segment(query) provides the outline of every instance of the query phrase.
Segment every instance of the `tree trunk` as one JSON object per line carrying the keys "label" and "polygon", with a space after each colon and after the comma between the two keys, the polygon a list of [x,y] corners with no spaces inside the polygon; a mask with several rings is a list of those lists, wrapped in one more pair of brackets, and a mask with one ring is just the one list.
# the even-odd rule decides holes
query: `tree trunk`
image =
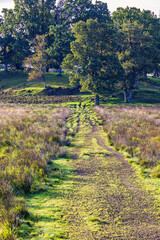
{"label": "tree trunk", "polygon": [[99,105],[99,95],[96,94],[95,97],[95,104],[98,105]]}
{"label": "tree trunk", "polygon": [[132,89],[130,89],[128,94],[127,90],[124,90],[124,102],[127,103],[131,103],[132,101]]}
{"label": "tree trunk", "polygon": [[6,62],[4,65],[4,69],[7,73],[8,69],[8,64]]}
{"label": "tree trunk", "polygon": [[45,68],[43,71],[42,77],[44,84],[44,88],[46,88],[45,75]]}
{"label": "tree trunk", "polygon": [[144,78],[147,79],[147,74],[148,73],[144,72]]}
{"label": "tree trunk", "polygon": [[138,82],[139,81],[135,80],[134,87],[137,88],[138,88]]}
{"label": "tree trunk", "polygon": [[127,103],[127,90],[124,90],[124,102]]}
{"label": "tree trunk", "polygon": [[62,69],[60,64],[59,69],[59,74],[57,75],[62,76]]}
{"label": "tree trunk", "polygon": [[15,64],[16,71],[17,70],[22,70],[22,66],[19,64]]}
{"label": "tree trunk", "polygon": [[132,89],[130,89],[128,99],[128,103],[131,103],[132,99]]}
{"label": "tree trunk", "polygon": [[7,55],[6,46],[4,50],[5,61],[4,65],[4,69],[7,73],[8,69],[8,62]]}
{"label": "tree trunk", "polygon": [[134,87],[137,88],[138,88],[138,75],[135,76],[135,80]]}
{"label": "tree trunk", "polygon": [[154,73],[154,77],[159,77],[159,74],[157,70],[155,70]]}

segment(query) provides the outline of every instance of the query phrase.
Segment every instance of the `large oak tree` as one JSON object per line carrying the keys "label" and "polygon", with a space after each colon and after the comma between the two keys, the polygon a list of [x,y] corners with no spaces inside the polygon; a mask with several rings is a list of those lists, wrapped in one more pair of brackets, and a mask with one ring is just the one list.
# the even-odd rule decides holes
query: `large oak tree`
{"label": "large oak tree", "polygon": [[112,25],[104,23],[100,23],[95,20],[90,19],[86,22],[80,21],[76,23],[73,29],[75,40],[71,44],[71,53],[64,60],[63,64],[63,68],[67,70],[70,74],[70,83],[74,86],[81,84],[82,90],[86,90],[91,92],[95,94],[96,96],[95,102],[98,103],[99,101],[99,95],[104,95],[111,94],[114,90],[117,82],[123,79],[123,70],[115,54],[116,49],[117,45],[115,38],[116,33],[114,30]]}
{"label": "large oak tree", "polygon": [[132,91],[134,87],[138,78],[145,76],[149,73],[155,71],[156,75],[159,69],[160,59],[160,23],[158,19],[154,14],[149,11],[142,10],[135,8],[130,8],[128,7],[124,9],[123,8],[119,8],[114,12],[112,17],[115,24],[119,32],[119,42],[118,53],[119,59],[125,71],[125,79],[123,84],[124,94],[124,102],[131,102],[132,98]]}

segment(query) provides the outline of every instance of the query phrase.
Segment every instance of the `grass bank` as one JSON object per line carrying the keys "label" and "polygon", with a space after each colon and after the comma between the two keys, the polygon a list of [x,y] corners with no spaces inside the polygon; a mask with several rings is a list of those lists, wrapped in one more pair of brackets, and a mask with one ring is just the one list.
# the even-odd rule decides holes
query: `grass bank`
{"label": "grass bank", "polygon": [[[45,91],[44,90],[43,82],[37,81],[27,82],[27,73],[20,71],[10,71],[6,74],[4,71],[0,71],[0,102],[19,103],[30,103],[28,104],[35,103],[48,103],[77,102],[81,102],[84,100],[80,98],[90,94],[88,93],[79,92],[77,89],[72,89],[69,84],[68,74],[63,74],[62,76],[58,76],[57,73],[46,73],[46,84],[52,88]],[[159,79],[150,77],[146,80],[142,81],[138,84],[138,88],[133,90],[133,99],[132,104],[137,105],[144,104],[151,105],[156,104],[160,104],[160,94]],[[111,105],[120,104],[124,104],[123,99],[123,91],[116,90],[113,96],[101,98],[101,103],[106,105],[106,103]],[[93,96],[90,98],[93,99]]]}
{"label": "grass bank", "polygon": [[[27,73],[20,71],[8,71],[6,74],[4,71],[0,71],[0,88],[4,95],[5,94],[9,93],[11,96],[11,94],[15,96],[25,96],[30,95],[28,96],[40,94],[43,91],[44,87],[43,82],[41,81],[34,81],[28,82],[27,80],[28,76]],[[69,88],[69,84],[68,75],[64,74],[62,76],[58,76],[57,73],[46,73],[46,85],[51,87],[54,88],[58,88],[60,87],[65,88]]]}

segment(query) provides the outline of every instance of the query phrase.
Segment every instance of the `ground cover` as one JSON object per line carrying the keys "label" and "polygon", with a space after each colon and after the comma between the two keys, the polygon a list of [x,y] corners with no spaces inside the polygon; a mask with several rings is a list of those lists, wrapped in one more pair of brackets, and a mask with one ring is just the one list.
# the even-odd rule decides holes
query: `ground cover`
{"label": "ground cover", "polygon": [[[15,239],[16,232],[18,239],[117,239],[155,239],[159,233],[158,223],[156,211],[160,202],[160,195],[159,166],[158,162],[159,156],[159,114],[159,107],[153,107],[154,103],[159,103],[159,87],[149,83],[143,84],[140,89],[134,90],[134,105],[130,107],[123,103],[122,91],[109,98],[101,98],[101,102],[112,105],[122,103],[118,106],[103,107],[103,111],[109,111],[109,116],[113,114],[113,118],[104,118],[100,108],[97,115],[102,116],[103,120],[96,116],[92,107],[94,103],[92,95],[84,95],[84,93],[77,95],[47,96],[40,94],[41,85],[38,90],[32,85],[30,89],[26,86],[20,87],[20,77],[15,89],[7,87],[4,93],[0,95],[0,102],[8,102],[7,106],[1,103],[1,131],[1,146],[0,151],[1,155],[1,169],[7,172],[7,183],[1,183],[1,223],[3,227],[2,239]],[[135,135],[125,141],[130,145],[122,146],[107,140],[110,136],[107,127],[113,123],[113,137],[115,130],[117,137],[122,123],[122,130],[130,129]],[[27,167],[23,168],[25,174],[26,168],[31,178],[31,186],[28,193],[24,191],[25,184],[19,185],[23,181],[22,171],[17,170],[21,167],[13,162],[18,160],[24,162],[26,158]],[[138,179],[131,167],[117,151],[123,151],[127,151],[126,160],[135,164],[136,173],[139,174]],[[54,140],[50,141],[48,137],[54,138],[57,118],[62,120],[63,124],[58,125],[58,133]],[[71,107],[66,116],[73,112],[69,118],[66,128],[64,115],[66,107]],[[60,141],[71,137],[76,134],[75,138],[71,140],[71,146],[67,149],[62,146],[68,144],[70,140]],[[46,126],[50,133],[47,138],[42,131]],[[9,163],[9,171],[2,166],[6,159]],[[152,105],[152,107],[135,107],[140,103]],[[139,145],[139,136],[136,135],[136,130],[141,135],[143,144]],[[53,87],[62,86],[59,81],[55,80]],[[145,145],[146,152],[142,154],[143,158],[139,155]],[[116,152],[107,143],[115,145]],[[30,165],[32,157],[35,161],[34,166]],[[34,133],[29,130],[33,124]],[[37,139],[37,132],[40,128],[40,134]],[[37,153],[32,155],[33,148]],[[2,221],[4,214],[7,220]],[[128,132],[122,132],[128,137]],[[37,162],[43,164],[37,167]],[[99,126],[103,124],[104,130]],[[38,140],[42,141],[38,146]],[[27,199],[25,204],[24,195]],[[41,149],[43,142],[45,146]],[[137,123],[137,116],[140,116]],[[52,153],[53,148],[56,154]],[[31,106],[26,106],[27,102]],[[15,180],[10,183],[10,179]],[[60,105],[64,107],[59,109]]]}
{"label": "ground cover", "polygon": [[114,145],[116,150],[124,150],[128,153],[128,157],[132,158],[134,157],[137,159],[133,161],[135,161],[142,166],[142,172],[146,173],[146,175],[154,177],[160,177],[160,161],[159,163],[160,155],[160,112],[159,114],[160,106],[155,107],[143,106],[138,107],[134,106],[121,106],[107,107],[107,106],[103,108],[96,107],[97,114],[101,116],[104,130],[107,132],[109,144]]}
{"label": "ground cover", "polygon": [[[35,95],[42,91],[44,89],[44,85],[42,81],[34,81],[28,82],[27,79],[28,76],[27,73],[20,71],[10,71],[6,73],[4,71],[0,71],[0,87],[1,91],[6,92],[12,89],[12,93],[15,95],[26,95],[30,94],[31,95]],[[54,88],[61,87],[65,88],[69,87],[69,84],[68,75],[64,74],[62,76],[58,76],[58,75],[59,74],[50,72],[51,73],[46,73],[46,85]]]}
{"label": "ground cover", "polygon": [[[0,95],[0,102],[2,103],[19,104],[25,105],[26,104],[59,104],[61,105],[67,103],[77,103],[83,101],[86,96],[84,95],[77,95],[55,96],[42,96],[44,95],[38,96],[40,95],[32,96],[13,96],[13,95],[9,93],[6,95]],[[91,99],[93,99],[93,97],[91,96],[88,97]]]}
{"label": "ground cover", "polygon": [[150,77],[148,77],[149,82],[154,85],[160,86],[160,78]]}
{"label": "ground cover", "polygon": [[101,120],[94,114],[93,109],[86,104],[78,105],[68,120],[68,125],[76,133],[75,137],[71,140],[71,145],[68,149],[68,155],[53,161],[56,165],[51,166],[48,181],[47,191],[28,197],[28,208],[32,219],[26,219],[26,223],[21,226],[20,233],[23,239],[82,239],[158,239],[160,231],[158,216],[158,200],[156,203],[152,189],[148,190],[145,184],[131,166],[120,153],[116,152],[112,147],[108,147],[106,140],[107,135],[99,125],[102,124]]}
{"label": "ground cover", "polygon": [[27,74],[23,72],[14,72],[14,71],[6,73],[4,71],[0,71],[0,102],[6,103],[25,104],[59,104],[75,102],[75,103],[84,101],[86,97],[93,99],[93,96],[88,93],[80,93],[78,89],[72,89],[69,85],[68,75],[64,74],[60,76],[56,73],[46,73],[46,79],[47,89],[44,89],[43,82],[37,81],[27,82]]}
{"label": "ground cover", "polygon": [[27,216],[28,214],[24,201],[24,197],[26,194],[38,191],[43,187],[48,171],[47,164],[50,164],[50,160],[56,156],[65,153],[63,146],[70,144],[68,137],[69,132],[64,120],[68,117],[72,110],[68,108],[43,106],[24,106],[22,107],[18,106],[0,105],[0,170],[1,168],[0,177],[0,239],[15,239],[16,229],[22,218]]}
{"label": "ground cover", "polygon": [[[64,74],[60,76],[56,73],[46,73],[46,82],[47,86],[49,86],[54,89],[48,89],[44,92],[43,82],[35,81],[27,82],[27,74],[23,72],[19,71],[10,71],[6,74],[4,71],[0,71],[0,102],[19,103],[29,103],[27,104],[36,103],[57,103],[77,101],[82,102],[81,96],[85,96],[87,93],[80,92],[76,89],[72,89],[69,85],[68,75]],[[160,99],[159,97],[160,93],[160,88],[158,84],[159,80],[158,78],[153,78],[149,77],[147,81],[142,81],[138,84],[138,88],[133,90],[133,104],[160,104]],[[108,97],[101,98],[101,103],[114,105],[115,104],[124,104],[123,95],[122,91],[117,90],[112,96]],[[92,95],[89,96],[93,99]],[[54,90],[60,88],[56,91]]]}
{"label": "ground cover", "polygon": [[77,147],[81,146],[79,153],[81,154],[73,163],[77,170],[78,175],[77,178],[76,189],[71,197],[68,211],[70,215],[69,239],[156,239],[160,230],[158,226],[158,222],[153,223],[152,220],[154,210],[152,209],[153,200],[148,198],[133,170],[120,154],[117,154],[114,150],[107,147],[104,139],[106,137],[96,124],[96,121],[90,118],[91,114],[84,111],[86,124],[81,121],[78,137],[79,143],[76,138],[75,142]]}

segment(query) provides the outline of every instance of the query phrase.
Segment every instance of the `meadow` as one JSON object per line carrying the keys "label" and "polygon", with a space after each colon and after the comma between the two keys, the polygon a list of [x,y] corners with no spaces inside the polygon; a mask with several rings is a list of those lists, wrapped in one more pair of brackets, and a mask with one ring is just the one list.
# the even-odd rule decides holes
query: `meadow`
{"label": "meadow", "polygon": [[106,107],[96,107],[96,112],[102,119],[103,130],[107,133],[108,141],[109,145],[113,145],[117,151],[123,151],[127,153],[127,157],[130,158],[130,162],[134,161],[142,167],[141,169],[143,173],[147,176],[151,176],[155,178],[160,177],[160,106],[116,106],[110,107],[104,106]]}
{"label": "meadow", "polygon": [[[5,73],[1,71],[0,76],[0,178],[0,239],[6,240],[21,239],[71,239],[78,230],[83,235],[78,239],[84,239],[83,230],[85,226],[87,236],[91,239],[100,239],[110,227],[109,239],[117,234],[124,235],[124,239],[128,239],[132,231],[136,231],[136,226],[130,222],[128,230],[124,229],[122,218],[126,219],[133,213],[132,205],[127,212],[125,202],[121,201],[123,211],[116,213],[114,207],[111,209],[109,202],[115,198],[109,193],[119,194],[112,185],[125,180],[120,178],[123,174],[119,171],[119,163],[122,173],[128,162],[137,166],[142,176],[142,182],[151,178],[152,184],[156,183],[159,190],[160,166],[160,116],[159,79],[150,78],[145,82],[139,82],[139,87],[133,91],[133,103],[129,105],[123,102],[123,92],[118,90],[113,96],[99,98],[102,106],[94,107],[94,96],[89,93],[78,92],[70,87],[67,74],[60,77],[53,73],[46,73],[46,82],[48,87],[45,91],[41,82],[27,82],[27,73],[19,72],[11,72]],[[131,202],[134,195],[126,186],[117,185],[123,196]],[[120,163],[122,157],[118,154],[122,154],[126,162],[123,170]],[[157,200],[158,207],[160,199],[160,193],[158,189],[154,196]],[[104,211],[101,207],[107,199],[108,203],[105,207],[106,215],[103,215]],[[88,204],[92,204],[92,209],[88,214],[87,209]],[[135,195],[135,200],[141,207],[141,196],[137,200]],[[111,183],[110,190],[105,189],[108,181]],[[90,186],[90,173],[94,184]],[[86,181],[87,187],[82,185],[83,181]],[[80,222],[74,221],[77,215]],[[111,211],[114,216],[110,215],[106,211]],[[114,171],[110,174],[110,166]],[[131,173],[127,173],[125,181]],[[85,222],[80,223],[83,216]],[[114,202],[119,206],[118,199]],[[90,203],[96,201],[97,205]],[[136,237],[142,236],[140,232]],[[156,226],[156,220],[152,224]],[[126,211],[124,215],[121,213]],[[139,215],[144,220],[143,216]]]}
{"label": "meadow", "polygon": [[69,146],[70,142],[68,137],[70,133],[66,125],[66,119],[72,111],[71,109],[67,108],[48,106],[25,106],[25,107],[6,105],[0,104],[0,165],[1,170],[0,175],[0,222],[1,228],[0,239],[15,239],[16,229],[20,222],[28,213],[24,203],[24,196],[27,194],[38,191],[43,188],[43,184],[47,175],[47,165],[51,164],[53,159],[62,155],[66,155],[66,151],[63,146]]}

